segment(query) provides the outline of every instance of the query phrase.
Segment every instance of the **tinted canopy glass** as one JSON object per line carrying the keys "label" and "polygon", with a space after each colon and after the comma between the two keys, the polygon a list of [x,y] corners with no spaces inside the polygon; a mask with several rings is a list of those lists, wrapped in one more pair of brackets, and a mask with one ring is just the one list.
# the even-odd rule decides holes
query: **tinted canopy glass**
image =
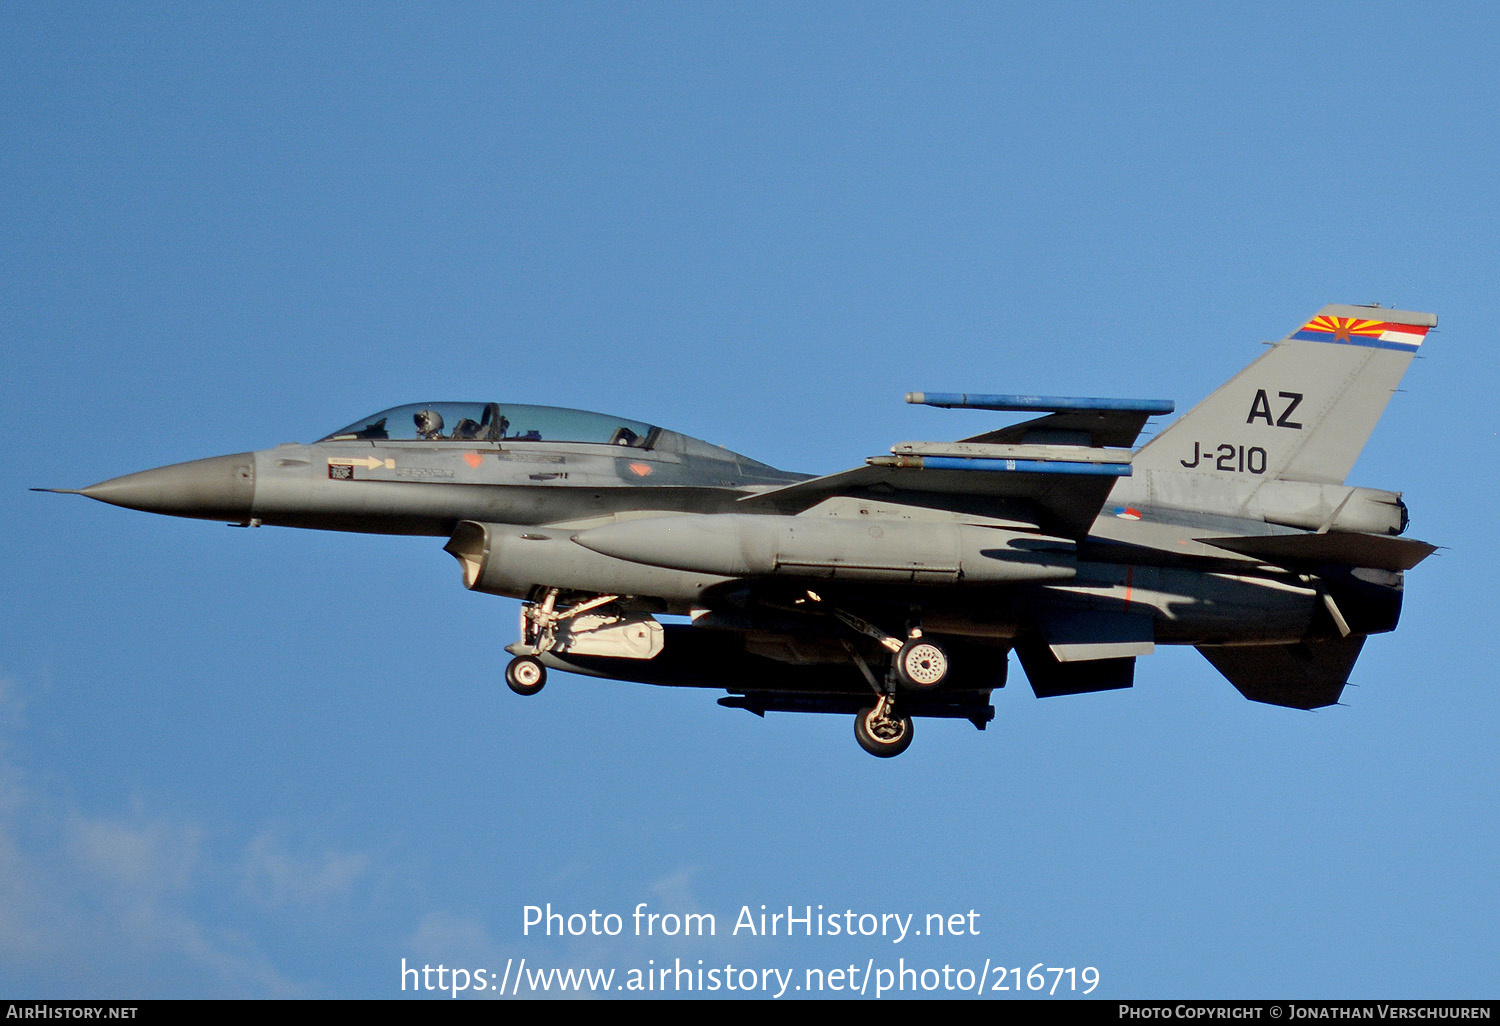
{"label": "tinted canopy glass", "polygon": [[325,437],[322,441],[355,440],[392,441],[446,440],[463,441],[541,441],[593,443],[643,447],[654,429],[651,425],[597,413],[562,408],[516,404],[439,402],[404,405],[374,414]]}

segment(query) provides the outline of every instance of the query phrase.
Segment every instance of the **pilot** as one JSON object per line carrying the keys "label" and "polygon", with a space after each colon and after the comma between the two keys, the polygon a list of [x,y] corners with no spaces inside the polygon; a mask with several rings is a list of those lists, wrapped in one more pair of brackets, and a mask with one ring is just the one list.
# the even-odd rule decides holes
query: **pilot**
{"label": "pilot", "polygon": [[413,416],[419,439],[428,440],[440,438],[444,423],[441,415],[434,410],[424,409]]}
{"label": "pilot", "polygon": [[481,435],[485,440],[496,441],[504,439],[510,422],[499,410],[499,405],[495,403],[490,403],[485,406],[479,425]]}

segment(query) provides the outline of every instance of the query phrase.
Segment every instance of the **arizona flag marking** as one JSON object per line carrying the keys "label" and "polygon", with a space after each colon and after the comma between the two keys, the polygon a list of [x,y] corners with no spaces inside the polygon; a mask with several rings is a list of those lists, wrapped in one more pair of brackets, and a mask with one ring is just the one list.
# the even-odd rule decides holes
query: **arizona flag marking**
{"label": "arizona flag marking", "polygon": [[1396,349],[1414,349],[1422,343],[1429,326],[1385,322],[1354,318],[1325,316],[1319,315],[1309,322],[1290,337],[1297,340],[1327,342]]}

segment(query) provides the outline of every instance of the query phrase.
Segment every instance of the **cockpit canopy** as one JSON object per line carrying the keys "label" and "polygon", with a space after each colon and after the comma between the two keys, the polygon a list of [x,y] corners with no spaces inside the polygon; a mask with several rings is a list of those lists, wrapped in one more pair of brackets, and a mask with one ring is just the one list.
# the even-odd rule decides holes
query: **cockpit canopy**
{"label": "cockpit canopy", "polygon": [[438,402],[403,405],[377,413],[331,434],[319,441],[379,440],[386,441],[452,440],[473,442],[534,441],[589,443],[645,448],[659,429],[647,424],[597,413],[563,408],[518,404]]}

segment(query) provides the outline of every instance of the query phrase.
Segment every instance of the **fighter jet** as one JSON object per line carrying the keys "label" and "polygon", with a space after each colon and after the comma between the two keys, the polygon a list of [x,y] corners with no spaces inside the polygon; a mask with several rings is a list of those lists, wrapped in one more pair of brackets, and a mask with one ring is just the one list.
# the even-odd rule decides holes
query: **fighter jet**
{"label": "fighter jet", "polygon": [[905,442],[853,469],[822,477],[786,472],[666,428],[595,412],[493,402],[427,402],[384,410],[313,442],[198,460],[119,477],[73,492],[129,509],[242,524],[443,537],[468,589],[522,600],[521,631],[504,676],[515,693],[537,695],[551,670],[666,686],[723,689],[720,705],[748,710],[849,714],[863,750],[889,758],[910,746],[915,717],[965,718],[982,730],[993,719],[992,691],[1005,686],[1011,650],[1040,698],[1132,687],[1136,660],[1160,644],[1193,645],[1249,700],[1305,710],[1336,704],[1367,636],[1396,627],[1405,573],[1436,547],[1403,537],[1409,514],[1400,494],[1343,483],[1436,316],[1374,307],[1329,305],[1139,449],[1133,447],[1149,418],[1174,412],[1169,400],[909,393],[908,403],[1034,415],[957,442]]}

